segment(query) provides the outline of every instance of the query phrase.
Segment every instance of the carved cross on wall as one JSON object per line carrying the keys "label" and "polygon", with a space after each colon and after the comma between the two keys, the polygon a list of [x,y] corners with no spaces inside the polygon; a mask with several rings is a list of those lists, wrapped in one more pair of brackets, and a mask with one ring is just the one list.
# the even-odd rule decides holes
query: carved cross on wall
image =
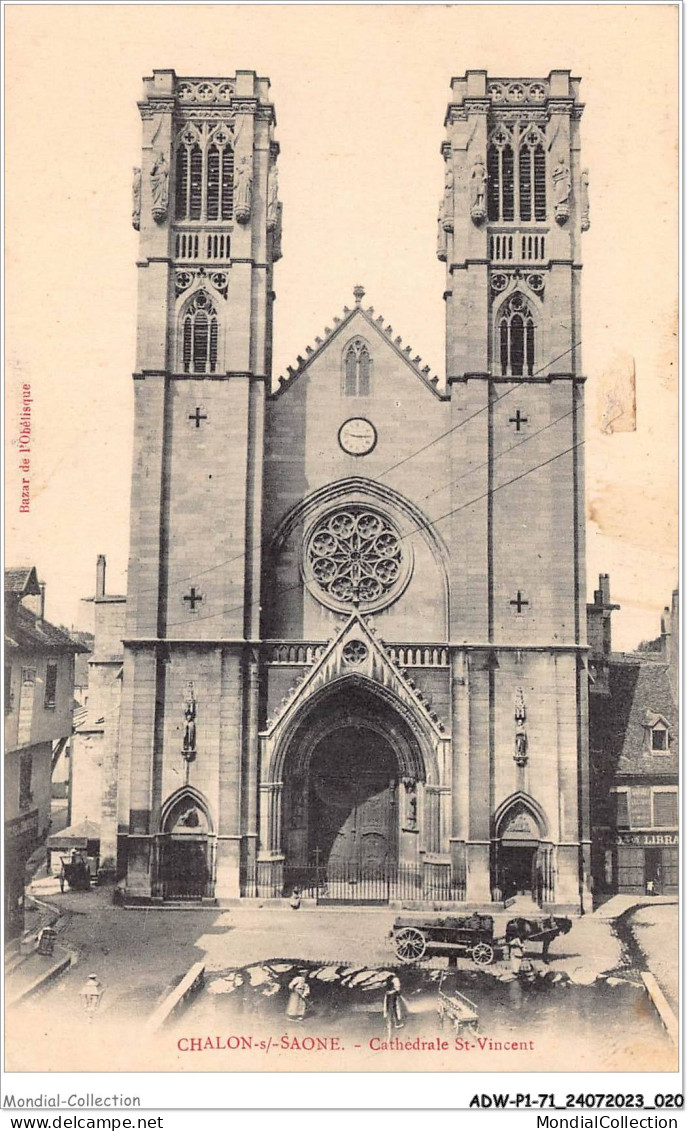
{"label": "carved cross on wall", "polygon": [[525,600],[520,591],[518,589],[516,599],[510,601],[510,605],[515,607],[518,614],[522,613],[524,607],[529,605],[529,601]]}
{"label": "carved cross on wall", "polygon": [[188,418],[190,420],[195,421],[195,425],[197,429],[200,428],[200,424],[201,420],[206,420],[208,419],[206,415],[201,414],[200,407],[196,407],[194,414],[190,414]]}
{"label": "carved cross on wall", "polygon": [[528,422],[528,418],[521,415],[519,407],[514,417],[509,418],[509,422],[516,424],[516,430],[518,433],[521,429],[521,425]]}
{"label": "carved cross on wall", "polygon": [[197,591],[195,587],[191,587],[190,594],[184,595],[183,599],[185,602],[189,602],[190,611],[194,612],[196,604],[201,602],[203,598],[199,591]]}

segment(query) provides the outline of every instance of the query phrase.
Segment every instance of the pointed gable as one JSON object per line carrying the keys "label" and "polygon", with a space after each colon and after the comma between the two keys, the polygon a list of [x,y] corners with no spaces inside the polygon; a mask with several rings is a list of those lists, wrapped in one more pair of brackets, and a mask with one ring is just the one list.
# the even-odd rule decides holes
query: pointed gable
{"label": "pointed gable", "polygon": [[402,703],[420,713],[436,741],[442,741],[447,735],[446,727],[429,705],[416,685],[394,661],[375,632],[358,612],[353,612],[336,637],[329,641],[310,668],[284,698],[275,717],[267,720],[264,736],[273,740],[278,729],[284,728],[305,703],[323,687],[349,675],[363,676],[391,690]]}
{"label": "pointed gable", "polygon": [[408,345],[404,346],[402,338],[394,335],[394,330],[381,314],[375,317],[374,307],[362,308],[362,288],[356,288],[356,305],[353,309],[343,306],[343,317],[334,316],[332,327],[326,325],[323,337],[316,337],[314,346],[307,345],[304,356],[298,355],[296,366],[288,365],[286,375],[281,375],[271,393],[273,400],[291,388],[294,382],[338,339],[339,346],[344,346],[347,334],[353,337],[357,334],[376,339],[380,338],[404,363],[413,374],[439,399],[445,399],[440,387],[439,377],[433,373],[429,365],[422,365],[422,358]]}
{"label": "pointed gable", "polygon": [[35,566],[26,567],[5,568],[4,578],[5,593],[13,595],[20,599],[26,596],[40,596],[40,586]]}

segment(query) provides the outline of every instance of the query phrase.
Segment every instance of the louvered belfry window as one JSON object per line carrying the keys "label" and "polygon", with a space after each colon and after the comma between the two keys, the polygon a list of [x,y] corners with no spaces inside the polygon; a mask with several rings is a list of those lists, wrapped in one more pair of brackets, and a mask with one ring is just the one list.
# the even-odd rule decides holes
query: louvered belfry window
{"label": "louvered belfry window", "polygon": [[531,310],[523,294],[516,291],[511,295],[502,308],[499,316],[498,327],[500,351],[501,370],[502,376],[532,376],[534,371],[535,345],[534,341],[535,325]]}
{"label": "louvered belfry window", "polygon": [[231,133],[225,126],[206,122],[189,122],[177,138],[175,192],[175,217],[177,221],[222,221],[231,220],[233,216],[233,183],[234,165],[233,140]]}
{"label": "louvered belfry window", "polygon": [[183,316],[182,331],[182,364],[184,373],[204,374],[216,372],[218,352],[218,322],[216,310],[205,291],[199,291],[187,308]]}
{"label": "louvered belfry window", "polygon": [[488,220],[492,222],[540,222],[546,220],[546,162],[543,136],[537,127],[531,126],[524,128],[514,125],[512,134],[502,123],[491,133],[487,153],[488,193],[487,198]]}

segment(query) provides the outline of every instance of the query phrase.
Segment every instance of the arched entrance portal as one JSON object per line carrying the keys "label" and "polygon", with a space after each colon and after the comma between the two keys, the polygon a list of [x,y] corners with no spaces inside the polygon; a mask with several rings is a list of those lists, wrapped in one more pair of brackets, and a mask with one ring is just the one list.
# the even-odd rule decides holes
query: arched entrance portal
{"label": "arched entrance portal", "polygon": [[540,905],[553,899],[554,875],[553,846],[546,838],[546,819],[534,801],[524,795],[516,795],[503,804],[497,812],[495,820],[494,863],[494,886],[500,898],[507,900],[520,894],[529,895]]}
{"label": "arched entrance portal", "polygon": [[213,896],[214,842],[208,808],[202,795],[189,787],[170,798],[163,808],[160,821],[161,829],[157,843],[157,881],[155,894],[166,900],[197,901]]}
{"label": "arched entrance portal", "polygon": [[[277,759],[272,767],[279,786],[265,788],[263,795],[269,804],[266,825],[272,836],[272,860],[282,854],[284,890],[317,888],[318,898],[384,901],[398,887],[400,875],[412,872],[411,881],[422,872],[423,850],[436,852],[440,829],[439,798],[433,766],[418,738],[389,695],[369,688],[363,679],[346,678],[308,707],[290,734],[281,765]],[[430,775],[426,770],[426,758],[430,763]]]}

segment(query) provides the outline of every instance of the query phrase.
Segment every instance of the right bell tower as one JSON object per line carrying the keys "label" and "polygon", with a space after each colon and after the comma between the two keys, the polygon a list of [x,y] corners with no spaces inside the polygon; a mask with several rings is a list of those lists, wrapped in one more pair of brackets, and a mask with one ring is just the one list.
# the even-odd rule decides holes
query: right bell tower
{"label": "right bell tower", "polygon": [[[446,115],[447,138],[442,147],[445,164],[445,189],[439,217],[438,256],[447,264],[447,374],[455,378],[477,370],[504,377],[535,376],[555,364],[558,371],[580,375],[580,235],[589,225],[587,174],[580,166],[579,125],[583,108],[579,100],[579,82],[568,71],[556,70],[543,79],[493,79],[484,71],[468,71],[464,77],[452,79],[452,99]],[[525,297],[512,301],[516,289]]]}
{"label": "right bell tower", "polygon": [[439,209],[437,255],[446,265],[446,367],[452,419],[452,467],[456,471],[451,504],[451,639],[464,648],[454,707],[454,743],[468,753],[467,761],[454,763],[453,867],[465,868],[468,899],[473,902],[530,890],[543,905],[583,909],[589,906],[590,828],[589,824],[584,473],[584,380],[581,357],[581,234],[589,225],[588,176],[581,167],[579,82],[566,70],[553,70],[545,77],[495,77],[477,69],[453,79],[443,144],[444,190]]}

